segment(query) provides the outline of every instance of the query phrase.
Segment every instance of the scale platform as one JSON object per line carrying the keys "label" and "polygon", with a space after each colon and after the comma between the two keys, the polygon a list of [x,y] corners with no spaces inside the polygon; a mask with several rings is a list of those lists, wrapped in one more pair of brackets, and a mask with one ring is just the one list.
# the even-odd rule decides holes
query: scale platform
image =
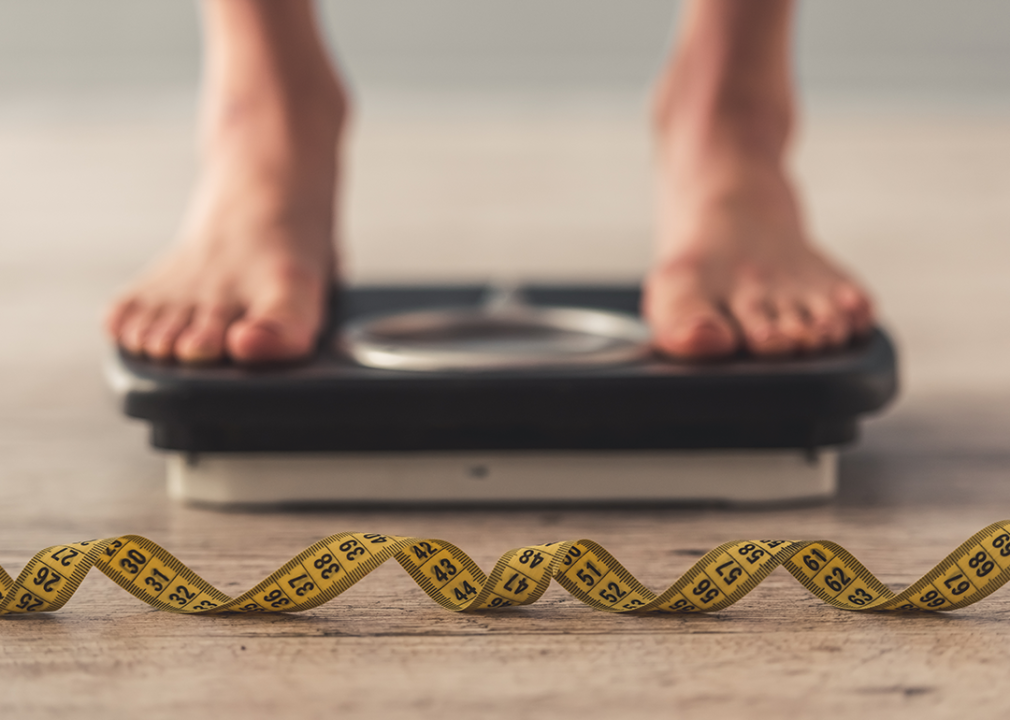
{"label": "scale platform", "polygon": [[[427,287],[350,287],[333,295],[329,326],[313,359],[303,364],[254,368],[231,365],[196,367],[151,362],[119,352],[113,356],[106,373],[126,415],[151,423],[151,445],[168,453],[168,486],[171,497],[200,504],[247,506],[392,503],[770,503],[823,499],[835,494],[838,448],[855,441],[860,417],[886,406],[897,390],[895,351],[883,330],[838,352],[814,357],[765,361],[743,356],[716,363],[690,364],[658,357],[642,343],[625,349],[598,342],[590,349],[607,362],[514,363],[510,366],[421,366],[389,338],[349,346],[365,319],[406,312],[424,320],[435,311],[486,308],[489,289],[483,286]],[[599,310],[619,324],[638,317],[639,289],[610,286],[523,286],[523,307],[568,321],[553,308]],[[576,358],[587,342],[565,338]]]}

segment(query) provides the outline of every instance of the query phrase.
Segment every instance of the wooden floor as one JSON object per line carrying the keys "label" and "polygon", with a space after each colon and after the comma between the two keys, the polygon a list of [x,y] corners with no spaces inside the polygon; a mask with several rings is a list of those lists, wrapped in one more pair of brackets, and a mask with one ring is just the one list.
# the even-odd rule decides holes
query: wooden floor
{"label": "wooden floor", "polygon": [[[291,514],[218,513],[173,505],[163,495],[163,461],[147,449],[144,428],[121,419],[104,391],[98,369],[104,349],[95,325],[104,298],[169,237],[192,171],[186,122],[139,116],[118,123],[4,118],[0,124],[0,564],[13,573],[42,546],[133,531],[160,542],[227,593],[238,593],[321,536],[348,529],[441,537],[458,543],[487,569],[502,551],[517,545],[581,537],[596,538],[654,589],[674,581],[701,551],[738,537],[829,538],[844,544],[893,588],[909,584],[978,528],[1010,516],[1010,363],[1010,121],[996,117],[834,115],[812,119],[798,158],[820,236],[870,281],[903,349],[904,396],[886,415],[867,424],[863,443],[843,456],[841,493],[835,502],[814,507],[768,510],[537,510],[318,512]],[[1005,688],[1010,652],[1010,589],[953,615],[869,617],[826,608],[780,570],[739,605],[712,616],[613,617],[584,608],[555,585],[536,606],[493,614],[455,616],[434,605],[394,563],[328,605],[298,616],[191,618],[155,613],[96,573],[59,614],[0,619],[0,716],[15,718],[343,717],[348,718],[860,717],[993,715],[1010,707]],[[500,123],[378,120],[362,124],[355,150],[350,228],[353,272],[358,278],[476,276],[490,271],[480,252],[506,240],[510,272],[567,278],[634,275],[648,256],[647,148],[630,116],[593,114],[573,133],[563,112]]]}

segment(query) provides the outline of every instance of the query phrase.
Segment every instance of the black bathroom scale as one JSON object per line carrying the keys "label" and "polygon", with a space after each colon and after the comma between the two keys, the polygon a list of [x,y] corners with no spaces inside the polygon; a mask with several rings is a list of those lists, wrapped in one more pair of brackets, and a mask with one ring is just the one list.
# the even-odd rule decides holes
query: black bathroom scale
{"label": "black bathroom scale", "polygon": [[837,484],[837,449],[856,440],[860,417],[886,406],[898,388],[894,347],[881,329],[841,350],[813,357],[765,360],[742,356],[715,363],[684,363],[657,356],[649,347],[647,330],[638,316],[640,293],[635,286],[528,286],[503,292],[484,286],[368,286],[347,288],[333,295],[329,325],[311,362],[271,367],[191,367],[153,362],[117,352],[106,370],[126,415],[151,423],[151,445],[167,453],[169,493],[175,498],[204,504],[256,505],[332,503],[507,502],[776,502],[831,497]]}

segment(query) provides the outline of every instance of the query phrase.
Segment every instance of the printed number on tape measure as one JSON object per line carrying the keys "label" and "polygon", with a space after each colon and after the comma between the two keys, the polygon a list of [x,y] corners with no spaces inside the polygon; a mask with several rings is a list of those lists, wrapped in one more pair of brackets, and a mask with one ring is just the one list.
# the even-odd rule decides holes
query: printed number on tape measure
{"label": "printed number on tape measure", "polygon": [[773,570],[781,565],[812,593],[833,607],[856,611],[948,611],[971,605],[1003,586],[1010,577],[1010,521],[1002,521],[981,530],[946,557],[934,569],[900,593],[892,592],[841,546],[829,541],[743,540],[722,544],[704,556],[665,592],[657,594],[640,583],[605,548],[588,539],[522,547],[504,553],[488,576],[460,548],[444,540],[349,532],[339,533],[313,544],[246,593],[233,598],[213,587],[161,546],[148,539],[133,535],[54,546],[36,553],[15,580],[0,567],[0,614],[55,611],[68,601],[93,566],[146,604],[161,610],[190,614],[295,612],[317,607],[342,593],[389,559],[395,559],[432,600],[453,611],[496,609],[529,604],[539,599],[554,579],[580,601],[596,609],[612,612],[710,612],[724,609],[747,595]]}

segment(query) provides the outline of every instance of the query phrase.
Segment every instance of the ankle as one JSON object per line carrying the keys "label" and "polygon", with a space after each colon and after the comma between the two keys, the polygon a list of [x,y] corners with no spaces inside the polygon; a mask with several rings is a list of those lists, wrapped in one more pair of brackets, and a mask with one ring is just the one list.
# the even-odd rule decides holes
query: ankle
{"label": "ankle", "polygon": [[793,124],[791,109],[741,95],[730,98],[695,96],[689,93],[665,93],[661,91],[656,101],[653,116],[653,129],[660,152],[692,156],[707,163],[718,157],[726,158],[738,165],[760,167],[780,165],[786,152]]}
{"label": "ankle", "polygon": [[319,77],[302,79],[298,82],[285,83],[268,81],[220,83],[208,90],[202,120],[204,146],[213,154],[236,145],[239,152],[250,152],[250,148],[262,150],[282,149],[295,158],[303,153],[307,160],[320,157],[322,148],[328,146],[335,151],[349,112],[349,101],[344,90],[334,77],[324,73]]}
{"label": "ankle", "polygon": [[663,147],[661,159],[660,215],[661,225],[658,259],[671,261],[676,265],[693,262],[726,252],[738,255],[740,242],[758,253],[765,249],[792,247],[805,242],[802,214],[792,183],[780,158],[764,153],[741,152],[733,145],[716,143],[710,146],[674,141]]}
{"label": "ankle", "polygon": [[661,146],[679,143],[699,147],[704,151],[715,149],[745,157],[781,159],[793,128],[794,112],[791,90],[774,73],[748,72],[719,57],[708,57],[708,49],[689,46],[680,50],[657,85],[653,99],[652,118],[654,132]]}
{"label": "ankle", "polygon": [[729,206],[751,202],[775,201],[790,192],[785,169],[785,157],[792,124],[791,105],[786,100],[762,101],[748,86],[721,81],[716,74],[708,80],[692,77],[689,72],[694,69],[688,60],[677,60],[657,90],[653,115],[655,135],[666,193],[676,196],[680,204],[720,206]]}
{"label": "ankle", "polygon": [[331,274],[338,177],[339,144],[347,112],[347,100],[341,88],[332,77],[324,77],[310,83],[308,77],[297,83],[273,83],[265,79],[260,85],[236,83],[210,85],[202,118],[203,169],[181,235],[202,250],[231,245],[237,239],[244,244],[255,243],[265,258],[311,258]]}

